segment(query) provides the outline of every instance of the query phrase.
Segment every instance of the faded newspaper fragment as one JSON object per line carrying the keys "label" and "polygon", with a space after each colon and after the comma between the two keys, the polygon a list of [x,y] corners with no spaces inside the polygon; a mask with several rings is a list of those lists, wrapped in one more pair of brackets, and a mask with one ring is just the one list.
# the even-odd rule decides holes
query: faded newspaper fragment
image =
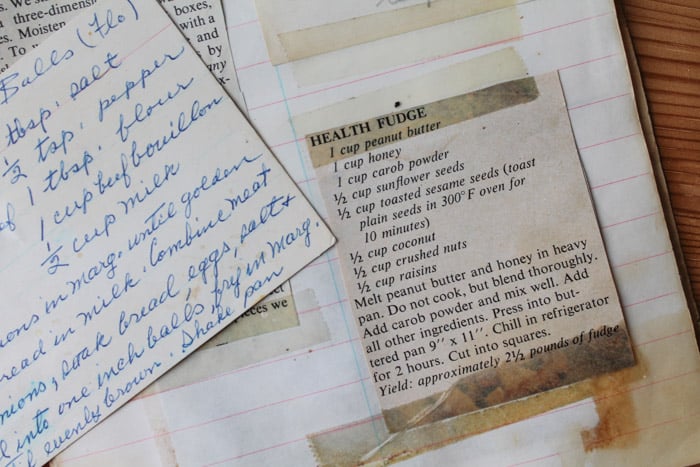
{"label": "faded newspaper fragment", "polygon": [[0,73],[4,72],[7,68],[33,48],[37,46],[53,33],[61,29],[75,16],[82,10],[94,5],[97,0],[60,1],[52,2],[29,0],[0,0]]}
{"label": "faded newspaper fragment", "polygon": [[306,141],[328,203],[331,224],[341,240],[338,245],[343,274],[387,428],[392,433],[511,401],[635,364],[620,305],[571,130],[557,73],[496,84],[478,91],[308,135]]}
{"label": "faded newspaper fragment", "polygon": [[195,2],[184,0],[157,0],[193,47],[207,67],[232,98],[242,112],[247,112],[243,95],[240,89],[233,61],[221,0],[203,0]]}
{"label": "faded newspaper fragment", "polygon": [[299,326],[299,319],[289,281],[285,282],[259,303],[252,307],[233,323],[203,345],[202,349],[223,345],[250,337]]}

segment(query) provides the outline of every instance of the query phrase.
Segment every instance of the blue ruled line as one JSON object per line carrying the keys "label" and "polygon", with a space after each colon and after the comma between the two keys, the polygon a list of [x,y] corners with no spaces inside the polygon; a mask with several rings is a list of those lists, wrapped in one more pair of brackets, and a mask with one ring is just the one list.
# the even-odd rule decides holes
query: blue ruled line
{"label": "blue ruled line", "polygon": [[[308,181],[309,177],[306,168],[305,157],[300,145],[296,129],[294,125],[285,89],[279,70],[279,66],[275,65],[274,67],[287,114],[289,124],[291,129],[304,178]],[[350,345],[353,355],[364,398],[372,424],[378,446],[382,444],[382,440],[376,425],[376,422],[369,399],[366,386],[362,376],[360,360],[355,350],[355,346],[351,341]],[[342,299],[340,290],[328,252],[324,253],[338,302],[340,306],[347,336],[351,340],[352,336],[346,310],[345,303]]]}

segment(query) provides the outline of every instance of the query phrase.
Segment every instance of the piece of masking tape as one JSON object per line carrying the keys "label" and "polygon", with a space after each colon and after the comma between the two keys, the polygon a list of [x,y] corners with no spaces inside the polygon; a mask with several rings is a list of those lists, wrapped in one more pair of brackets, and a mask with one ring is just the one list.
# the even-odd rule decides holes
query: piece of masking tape
{"label": "piece of masking tape", "polygon": [[289,63],[298,86],[302,88],[328,82],[346,80],[350,77],[358,77],[393,69],[399,70],[404,67],[434,60],[440,57],[447,58],[471,51],[493,47],[504,48],[508,42],[518,41],[522,34],[521,8],[517,5],[426,28],[417,30],[346,48]]}
{"label": "piece of masking tape", "polygon": [[294,61],[378,40],[425,28],[513,6],[526,0],[436,0],[417,5],[367,15],[299,30],[279,33],[278,36],[283,55],[276,53],[272,60],[273,64]]}
{"label": "piece of masking tape", "polygon": [[403,108],[409,108],[463,94],[502,82],[528,77],[528,70],[523,60],[514,49],[510,47],[466,61],[384,88],[293,117],[293,124],[298,134],[306,135],[341,126],[350,122],[361,121],[380,115],[386,114],[396,110],[396,102]]}

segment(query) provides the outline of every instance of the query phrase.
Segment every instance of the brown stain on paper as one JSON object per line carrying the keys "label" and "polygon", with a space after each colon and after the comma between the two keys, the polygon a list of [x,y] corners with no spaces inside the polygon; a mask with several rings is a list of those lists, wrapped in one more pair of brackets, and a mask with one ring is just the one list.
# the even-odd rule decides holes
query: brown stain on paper
{"label": "brown stain on paper", "polygon": [[[384,418],[370,420],[309,436],[309,441],[320,466],[388,465],[430,451],[469,437],[527,419],[586,398],[593,398],[599,418],[598,426],[580,433],[586,452],[598,449],[629,446],[637,442],[637,423],[629,385],[644,374],[643,367],[639,365],[628,368],[635,363],[626,333],[623,332],[594,346],[577,347],[575,352],[569,347],[527,362],[520,362],[473,374],[458,380],[447,392],[413,402],[384,412]],[[562,380],[582,378],[562,388]],[[611,372],[600,376],[590,377],[600,371]]]}
{"label": "brown stain on paper", "polygon": [[[624,323],[621,323],[619,331],[607,338],[598,338],[589,343],[577,344],[570,344],[562,348],[541,354],[528,360],[503,364],[496,368],[492,368],[467,375],[457,380],[447,391],[384,411],[384,417],[390,432],[396,432],[431,423],[465,413],[463,409],[477,410],[499,405],[583,380],[630,367],[635,363],[627,334],[624,330]],[[566,340],[571,343],[573,337]]]}
{"label": "brown stain on paper", "polygon": [[151,430],[154,435],[153,440],[161,462],[161,465],[177,467],[179,464],[177,458],[177,453],[168,423],[160,401],[156,399],[142,401]]}
{"label": "brown stain on paper", "polygon": [[[339,427],[328,432],[309,435],[309,443],[319,466],[348,467],[370,465],[386,465],[405,460],[425,452],[437,449],[472,436],[518,422],[591,396],[593,392],[590,382],[586,381],[566,388],[560,388],[525,399],[488,409],[462,415],[391,435],[380,420],[365,420],[350,426]],[[379,439],[372,435],[372,431],[378,431],[384,436]],[[377,450],[378,443],[385,444]],[[380,429],[375,427],[381,423]]]}
{"label": "brown stain on paper", "polygon": [[599,419],[598,424],[593,428],[583,431],[581,435],[585,451],[590,452],[598,449],[613,448],[628,448],[638,444],[638,423],[631,392],[630,383],[641,378],[644,374],[642,364],[635,367],[592,380],[590,384],[594,392],[593,396]]}

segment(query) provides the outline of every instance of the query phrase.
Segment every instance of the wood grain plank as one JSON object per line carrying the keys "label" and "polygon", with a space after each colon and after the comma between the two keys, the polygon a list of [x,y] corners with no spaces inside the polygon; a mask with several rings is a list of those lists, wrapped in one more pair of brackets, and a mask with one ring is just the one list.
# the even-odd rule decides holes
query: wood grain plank
{"label": "wood grain plank", "polygon": [[633,42],[641,73],[659,151],[686,267],[690,277],[692,290],[696,302],[700,302],[700,0],[618,0]]}

